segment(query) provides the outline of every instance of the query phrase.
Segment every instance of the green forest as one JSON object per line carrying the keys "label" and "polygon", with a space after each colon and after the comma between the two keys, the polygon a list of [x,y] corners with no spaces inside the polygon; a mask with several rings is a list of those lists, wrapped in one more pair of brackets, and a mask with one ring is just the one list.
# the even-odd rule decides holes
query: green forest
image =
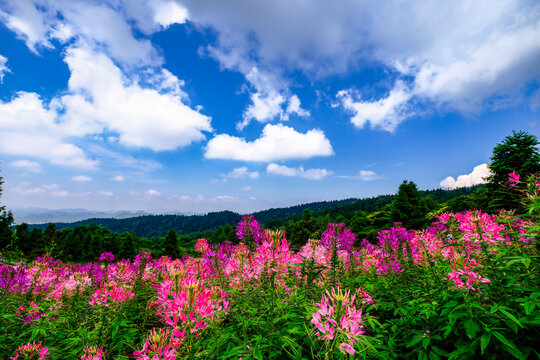
{"label": "green forest", "polygon": [[[525,174],[534,174],[540,172],[540,157],[538,153],[538,141],[535,136],[519,131],[507,137],[493,149],[490,167],[493,173],[485,185],[451,190],[438,189],[430,190],[419,190],[415,182],[404,180],[394,194],[384,195],[368,198],[317,202],[289,207],[264,210],[252,214],[264,228],[284,230],[293,248],[299,248],[311,238],[319,238],[329,223],[342,223],[356,234],[357,243],[365,239],[375,243],[378,231],[389,229],[396,223],[400,223],[407,229],[423,229],[439,214],[446,211],[458,212],[470,209],[479,209],[488,213],[495,213],[503,208],[516,210],[519,214],[523,210],[505,189],[509,172],[516,171]],[[236,225],[243,216],[230,211],[214,212],[203,215],[149,215],[123,219],[92,219],[71,223],[31,225],[24,223],[13,225],[13,215],[3,207],[0,219],[0,247],[5,253],[33,258],[45,253],[66,261],[93,261],[103,252],[111,252],[123,259],[131,258],[140,251],[151,251],[154,256],[166,255],[176,257],[193,254],[193,247],[197,239],[205,238],[211,243],[220,243],[224,241],[238,242]]]}

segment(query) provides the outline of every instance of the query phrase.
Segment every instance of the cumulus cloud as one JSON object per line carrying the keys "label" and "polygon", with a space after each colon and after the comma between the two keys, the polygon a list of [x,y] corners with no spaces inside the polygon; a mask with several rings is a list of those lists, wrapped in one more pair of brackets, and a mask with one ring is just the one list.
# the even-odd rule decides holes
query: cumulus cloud
{"label": "cumulus cloud", "polygon": [[211,131],[210,118],[194,110],[182,103],[181,99],[173,93],[161,93],[154,89],[142,88],[138,84],[123,78],[121,70],[104,54],[96,53],[87,48],[69,48],[65,61],[70,69],[69,89],[71,93],[62,97],[61,101],[65,109],[66,124],[73,135],[83,133],[100,133],[106,130],[118,133],[120,144],[133,147],[145,147],[156,151],[173,149],[204,139],[203,131]]}
{"label": "cumulus cloud", "polygon": [[54,183],[50,184],[44,184],[36,186],[28,182],[22,182],[16,186],[12,190],[13,192],[24,195],[35,195],[42,194],[56,196],[60,196],[64,197],[69,195],[68,191],[60,189],[59,185]]}
{"label": "cumulus cloud", "polygon": [[0,84],[3,83],[3,80],[5,73],[10,72],[10,71],[6,64],[8,59],[5,57],[1,55],[0,56]]}
{"label": "cumulus cloud", "polygon": [[334,172],[324,169],[315,168],[311,169],[305,169],[301,166],[297,168],[289,167],[283,165],[279,165],[274,163],[270,163],[267,167],[267,173],[277,175],[293,177],[300,177],[315,180],[320,180],[332,174]]}
{"label": "cumulus cloud", "polygon": [[92,180],[92,178],[88,176],[84,175],[77,175],[72,177],[72,180],[78,182],[87,182]]}
{"label": "cumulus cloud", "polygon": [[46,107],[37,94],[33,93],[19,92],[10,102],[0,102],[0,153],[22,156],[30,156],[45,159],[56,165],[88,169],[96,167],[98,162],[88,158],[81,148],[64,140],[67,136],[65,128],[59,123],[55,121],[56,117],[56,110]]}
{"label": "cumulus cloud", "polygon": [[112,197],[114,195],[113,192],[107,191],[99,191],[99,194],[106,197]]}
{"label": "cumulus cloud", "polygon": [[238,198],[233,196],[227,195],[218,195],[214,197],[210,200],[217,201],[226,202],[238,200]]}
{"label": "cumulus cloud", "polygon": [[343,107],[354,114],[350,120],[356,127],[363,128],[369,122],[372,128],[380,128],[391,132],[394,131],[398,124],[404,120],[408,116],[412,115],[408,110],[407,104],[412,95],[403,82],[398,81],[395,87],[390,92],[387,97],[374,101],[370,101],[354,100],[350,90],[343,90],[338,92],[337,96],[340,100]]}
{"label": "cumulus cloud", "polygon": [[161,193],[154,189],[150,189],[145,192],[145,195],[152,197],[156,197],[161,196]]}
{"label": "cumulus cloud", "polygon": [[122,182],[125,180],[124,176],[120,175],[117,175],[112,178],[113,181]]}
{"label": "cumulus cloud", "polygon": [[8,28],[18,34],[26,43],[29,49],[36,53],[42,48],[53,48],[51,40],[56,39],[62,42],[66,42],[72,39],[104,48],[116,60],[129,65],[151,64],[158,65],[163,61],[149,40],[135,37],[131,24],[135,24],[139,31],[147,33],[152,33],[180,20],[178,5],[174,6],[167,2],[156,0],[142,3],[138,5],[128,1],[118,3],[108,2],[97,3],[85,1],[59,0],[54,2],[39,0],[26,0],[22,1],[9,1],[9,6],[5,6],[0,13],[2,19]]}
{"label": "cumulus cloud", "polygon": [[[315,4],[299,0],[286,2],[256,0],[227,3],[217,0],[202,3],[195,0],[187,0],[182,3],[188,8],[191,22],[199,26],[213,28],[217,34],[217,41],[208,49],[225,68],[241,71],[248,79],[252,67],[257,66],[261,72],[272,73],[281,80],[281,88],[288,87],[287,73],[301,72],[313,79],[344,73],[365,65],[371,66],[375,63],[387,68],[398,79],[390,86],[387,94],[377,98],[361,96],[353,101],[346,97],[341,97],[342,101],[349,100],[345,108],[353,113],[353,124],[360,127],[369,121],[372,126],[391,131],[402,121],[414,113],[415,101],[434,104],[440,108],[465,112],[476,111],[508,102],[504,98],[527,97],[527,85],[537,83],[540,73],[540,21],[540,4],[533,0],[513,0],[500,2],[459,0],[451,2],[437,1],[375,2],[349,2],[319,1]],[[260,108],[262,115],[277,116],[278,110],[271,112],[263,109],[276,109],[284,100],[266,91],[265,96],[252,97],[253,103],[246,113],[253,116],[253,108]]]}
{"label": "cumulus cloud", "polygon": [[357,176],[360,180],[366,181],[370,181],[375,180],[381,178],[374,171],[370,170],[360,170]]}
{"label": "cumulus cloud", "polygon": [[153,3],[155,4],[153,7],[155,12],[154,16],[154,20],[162,26],[166,28],[173,24],[180,24],[185,23],[188,17],[188,11],[177,3],[173,1],[163,2],[159,1]]}
{"label": "cumulus cloud", "polygon": [[10,166],[17,168],[23,169],[23,170],[31,172],[40,172],[41,170],[41,165],[37,162],[26,160],[17,160],[10,162]]}
{"label": "cumulus cloud", "polygon": [[220,175],[223,179],[224,182],[228,179],[255,179],[259,178],[259,172],[256,171],[252,172],[248,171],[247,167],[241,167],[233,169],[231,172],[224,174],[220,174]]}
{"label": "cumulus cloud", "polygon": [[204,156],[209,159],[225,159],[234,160],[267,162],[280,160],[301,159],[307,159],[316,156],[329,156],[333,154],[333,150],[329,140],[325,136],[324,132],[318,129],[314,129],[310,130],[305,133],[300,133],[292,128],[279,124],[277,125],[267,124],[263,130],[261,137],[251,142],[247,141],[243,138],[236,137],[225,134],[217,135],[208,142]]}
{"label": "cumulus cloud", "polygon": [[[246,79],[252,86],[255,90],[250,95],[251,103],[244,112],[242,121],[237,124],[237,129],[241,130],[249,124],[253,120],[263,123],[269,122],[278,119],[282,121],[287,121],[292,114],[301,117],[305,117],[310,115],[309,111],[301,108],[300,100],[297,95],[289,93],[286,89],[286,85],[272,75],[266,73],[254,66],[250,70],[246,75]],[[242,71],[245,66],[240,66],[235,69]]]}
{"label": "cumulus cloud", "polygon": [[470,174],[461,175],[457,177],[457,180],[451,176],[449,176],[440,182],[440,186],[444,188],[452,190],[453,189],[472,186],[485,183],[486,182],[485,178],[489,177],[491,174],[489,167],[485,162],[475,167]]}

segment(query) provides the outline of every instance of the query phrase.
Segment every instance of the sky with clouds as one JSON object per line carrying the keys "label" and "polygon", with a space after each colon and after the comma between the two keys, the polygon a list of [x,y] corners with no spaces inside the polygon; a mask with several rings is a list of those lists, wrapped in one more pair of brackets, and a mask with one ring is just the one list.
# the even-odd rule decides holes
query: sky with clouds
{"label": "sky with clouds", "polygon": [[307,202],[394,193],[404,179],[416,182],[421,189],[452,188],[477,184],[487,175],[491,149],[513,130],[523,130],[540,137],[540,3],[536,0],[471,1],[465,0],[350,1],[256,0],[146,0],[7,0],[0,3],[0,169],[5,181],[2,202],[9,207],[82,208],[97,210],[142,210],[150,212],[203,212],[226,209],[243,212]]}

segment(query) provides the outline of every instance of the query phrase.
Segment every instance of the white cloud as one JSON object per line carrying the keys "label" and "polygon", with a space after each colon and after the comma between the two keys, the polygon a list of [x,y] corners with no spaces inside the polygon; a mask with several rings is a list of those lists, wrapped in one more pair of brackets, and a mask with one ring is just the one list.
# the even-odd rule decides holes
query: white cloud
{"label": "white cloud", "polygon": [[245,111],[243,117],[243,121],[237,124],[237,128],[240,130],[247,126],[252,119],[264,123],[272,120],[282,113],[281,105],[283,104],[285,100],[282,95],[275,91],[266,94],[257,92],[250,95],[252,103]]}
{"label": "white cloud", "polygon": [[374,171],[370,170],[360,170],[357,176],[360,180],[366,181],[370,181],[375,180],[381,178]]}
{"label": "white cloud", "polygon": [[291,114],[295,114],[301,117],[305,117],[310,116],[310,112],[306,110],[301,108],[301,104],[299,99],[297,95],[292,95],[289,99],[289,101],[286,109],[285,112],[287,115]]}
{"label": "white cloud", "polygon": [[392,132],[394,131],[398,124],[412,114],[408,112],[407,103],[412,95],[403,82],[398,81],[395,86],[390,92],[387,97],[374,101],[354,101],[350,91],[344,90],[340,91],[337,96],[341,101],[343,107],[354,114],[350,121],[358,128],[363,128],[369,122],[372,128],[380,128]]}
{"label": "white cloud", "polygon": [[92,178],[88,176],[84,175],[77,175],[72,177],[72,180],[78,182],[87,182],[92,180]]}
{"label": "white cloud", "polygon": [[62,97],[61,101],[65,109],[64,121],[73,135],[84,133],[101,133],[107,129],[119,134],[119,144],[132,147],[145,147],[157,151],[174,149],[204,139],[203,131],[211,131],[210,119],[182,103],[178,95],[174,93],[161,93],[156,90],[141,87],[137,84],[124,78],[120,69],[106,56],[86,48],[69,48],[65,59],[71,71],[69,82],[70,94]]}
{"label": "white cloud", "polygon": [[0,102],[0,153],[22,156],[30,156],[45,159],[56,165],[88,169],[95,168],[99,162],[88,159],[82,149],[71,143],[65,141],[66,133],[65,127],[55,121],[56,115],[55,109],[47,109],[36,93],[19,92],[10,102]]}
{"label": "white cloud", "polygon": [[233,196],[227,195],[218,195],[212,198],[213,201],[221,201],[226,202],[238,200],[239,199]]}
{"label": "white cloud", "polygon": [[[191,23],[214,29],[217,35],[217,42],[209,48],[209,52],[226,68],[239,71],[247,77],[254,66],[262,72],[274,74],[279,80],[278,93],[283,94],[288,86],[287,74],[302,73],[313,79],[344,73],[366,66],[382,65],[398,76],[387,99],[364,99],[359,102],[360,114],[355,121],[362,124],[369,120],[371,125],[385,129],[392,129],[410,115],[416,101],[433,104],[439,108],[466,112],[479,110],[508,103],[507,97],[513,100],[529,96],[526,91],[528,85],[537,83],[540,75],[540,21],[540,3],[534,0],[478,1],[459,0],[450,2],[440,0],[395,2],[339,2],[324,0],[315,3],[297,0],[287,2],[255,0],[230,3],[217,0],[206,1],[186,0],[182,4],[189,10]],[[267,92],[259,95],[259,99],[278,99]],[[406,79],[410,87],[400,90],[400,79]]]}
{"label": "white cloud", "polygon": [[[165,22],[175,20],[178,13],[169,13],[170,17],[164,17],[163,12],[168,3],[160,1],[152,1],[137,9],[128,2],[124,4],[102,2],[98,4],[85,1],[61,0],[54,1],[30,0],[12,1],[9,7],[5,7],[0,14],[7,27],[24,39],[30,50],[37,53],[40,47],[52,48],[51,39],[55,38],[63,42],[67,42],[71,39],[102,47],[117,60],[128,65],[152,64],[158,65],[163,61],[149,40],[135,37],[131,23],[135,23],[145,30],[152,32],[161,29],[164,24],[159,23],[158,19]],[[154,14],[159,18],[154,20]]]}
{"label": "white cloud", "polygon": [[154,20],[162,26],[166,28],[173,24],[180,24],[185,23],[188,17],[188,11],[172,0],[167,2],[156,2],[154,9],[155,13]]}
{"label": "white cloud", "polygon": [[324,169],[309,169],[305,170],[303,167],[294,168],[276,164],[271,162],[267,167],[267,173],[277,175],[295,177],[300,177],[315,180],[320,180],[332,174],[334,172]]}
{"label": "white cloud", "polygon": [[220,174],[224,181],[228,179],[243,179],[247,178],[251,179],[255,179],[259,178],[259,172],[256,171],[252,172],[248,171],[247,167],[241,167],[233,169],[230,173],[225,174]]}
{"label": "white cloud", "polygon": [[253,142],[249,142],[242,138],[234,137],[227,134],[223,134],[217,135],[208,142],[205,153],[205,157],[211,159],[227,159],[234,160],[267,162],[280,160],[299,159],[307,159],[316,156],[328,156],[333,155],[333,150],[331,145],[324,132],[318,129],[312,129],[305,133],[299,133],[292,128],[279,124],[277,125],[267,124],[263,130],[261,137]]}
{"label": "white cloud", "polygon": [[145,195],[152,197],[162,196],[161,195],[161,193],[156,190],[152,189],[150,189],[145,192]]}
{"label": "white cloud", "polygon": [[0,56],[0,84],[3,83],[3,80],[5,73],[11,72],[9,68],[8,68],[6,64],[8,60],[7,58],[1,55]]}
{"label": "white cloud", "polygon": [[46,194],[54,196],[60,196],[64,197],[70,195],[66,190],[61,190],[57,184],[45,184],[37,186],[27,182],[23,182],[13,188],[13,192],[24,195],[31,195]]}
{"label": "white cloud", "polygon": [[457,180],[450,176],[441,181],[440,186],[444,188],[452,190],[457,188],[474,186],[475,185],[482,184],[486,182],[485,178],[489,177],[491,174],[489,167],[485,162],[475,167],[470,174],[461,175],[457,177]]}
{"label": "white cloud", "polygon": [[52,190],[50,194],[53,196],[63,197],[67,197],[69,194],[69,192],[64,190],[54,190],[53,192]]}
{"label": "white cloud", "polygon": [[252,189],[252,187],[248,186],[244,186],[246,187],[242,187],[241,190],[244,191],[251,191]]}
{"label": "white cloud", "polygon": [[122,182],[125,180],[124,176],[120,175],[117,175],[112,178],[113,181]]}
{"label": "white cloud", "polygon": [[205,196],[201,194],[198,194],[194,196],[190,195],[173,195],[173,198],[176,198],[182,201],[197,202],[201,202],[206,200]]}
{"label": "white cloud", "polygon": [[37,162],[35,162],[27,160],[16,160],[9,163],[13,167],[19,168],[30,172],[40,172],[41,170],[41,165]]}
{"label": "white cloud", "polygon": [[114,195],[113,192],[107,191],[99,191],[99,194],[106,197],[112,197]]}

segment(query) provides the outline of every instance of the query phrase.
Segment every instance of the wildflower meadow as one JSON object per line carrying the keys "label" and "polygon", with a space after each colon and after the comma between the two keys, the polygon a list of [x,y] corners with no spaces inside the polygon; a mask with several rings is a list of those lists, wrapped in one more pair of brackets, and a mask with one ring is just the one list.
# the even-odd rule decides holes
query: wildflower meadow
{"label": "wildflower meadow", "polygon": [[528,182],[512,172],[508,191],[520,192],[528,212],[522,216],[503,210],[496,214],[488,214],[475,209],[457,213],[445,212],[435,215],[430,226],[423,230],[407,229],[397,222],[391,229],[379,231],[376,243],[358,238],[342,224],[329,224],[320,239],[311,239],[298,249],[292,249],[283,230],[262,229],[253,216],[245,216],[237,229],[238,242],[211,243],[201,238],[195,246],[198,256],[153,258],[150,252],[140,252],[134,259],[117,261],[113,253],[103,253],[97,262],[82,264],[64,263],[45,254],[29,263],[5,260],[0,265],[0,359],[142,359],[163,360],[186,359],[346,359],[356,358],[437,360],[441,359],[502,358],[539,359],[540,319],[540,299],[538,255],[539,182],[533,178]]}

